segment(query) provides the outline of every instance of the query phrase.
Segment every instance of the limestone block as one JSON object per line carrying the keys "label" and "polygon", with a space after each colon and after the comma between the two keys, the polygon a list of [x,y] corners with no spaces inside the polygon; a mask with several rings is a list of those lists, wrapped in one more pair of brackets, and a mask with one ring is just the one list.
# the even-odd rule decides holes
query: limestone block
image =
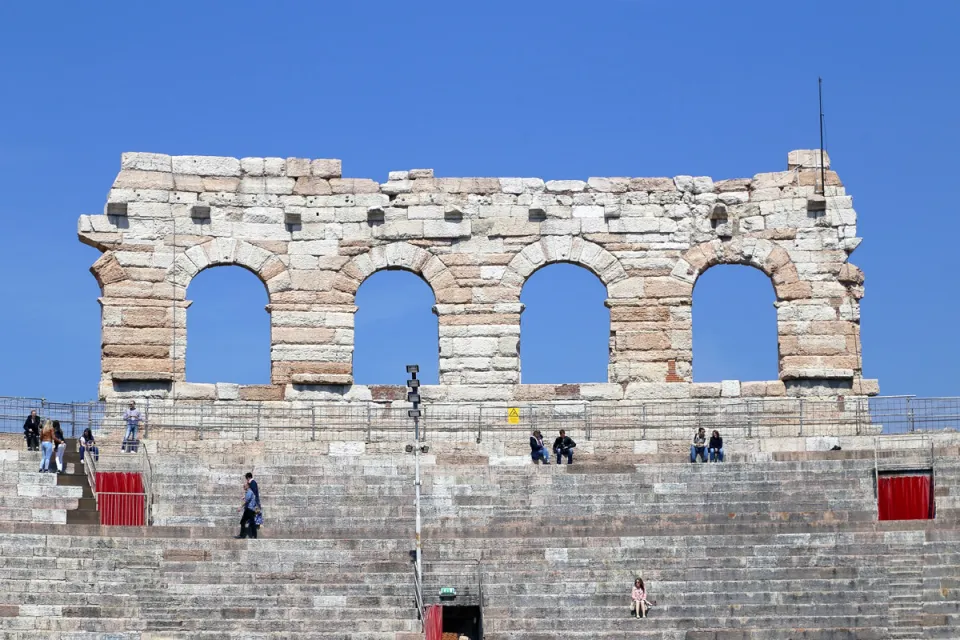
{"label": "limestone block", "polygon": [[423,233],[425,238],[461,238],[470,237],[471,233],[471,222],[468,218],[459,222],[452,222],[441,220],[425,220],[423,226]]}
{"label": "limestone block", "polygon": [[354,441],[335,441],[329,443],[329,455],[336,457],[356,457],[366,454],[366,443]]}
{"label": "limestone block", "polygon": [[304,158],[293,158],[291,157],[286,159],[285,163],[287,176],[297,178],[303,176],[311,176],[311,160]]}
{"label": "limestone block", "polygon": [[328,179],[315,176],[301,176],[297,178],[293,189],[293,193],[299,195],[329,195],[333,193]]}
{"label": "limestone block", "polygon": [[179,399],[204,400],[215,400],[217,397],[217,384],[211,384],[191,383],[183,382],[176,382],[174,385],[174,396]]}
{"label": "limestone block", "polygon": [[323,178],[339,178],[342,174],[342,161],[339,159],[315,159],[311,161],[311,175]]}
{"label": "limestone block", "polygon": [[829,451],[835,446],[840,446],[840,438],[835,436],[816,436],[805,438],[805,444],[802,450],[809,451]]}
{"label": "limestone block", "polygon": [[173,175],[167,171],[148,171],[129,169],[123,169],[118,175],[113,184],[114,189],[136,189],[159,190],[172,190],[174,187],[174,182]]}
{"label": "limestone block", "polygon": [[552,180],[545,183],[545,190],[550,193],[573,193],[585,191],[587,184],[583,180]]}
{"label": "limestone block", "polygon": [[124,152],[121,157],[121,168],[124,170],[161,171],[168,172],[172,171],[171,156],[164,154],[133,152]]}
{"label": "limestone block", "polygon": [[222,383],[216,383],[216,396],[218,400],[239,400],[240,392],[240,384]]}
{"label": "limestone block", "polygon": [[173,156],[171,160],[173,173],[182,174],[191,174],[205,176],[241,176],[240,162],[235,158],[208,156]]}
{"label": "limestone block", "polygon": [[721,397],[740,397],[741,393],[741,385],[739,380],[725,380],[721,382]]}
{"label": "limestone block", "polygon": [[608,287],[608,294],[610,298],[618,298],[639,299],[644,297],[644,280],[640,277],[634,277],[621,280],[613,284]]}
{"label": "limestone block", "polygon": [[546,188],[543,180],[538,178],[500,178],[499,181],[501,190],[505,193],[512,194],[529,194],[541,192]]}
{"label": "limestone block", "polygon": [[368,179],[361,179],[351,178],[347,179],[341,178],[332,178],[329,180],[331,189],[334,194],[350,194],[373,193],[379,193],[380,189],[380,185],[375,181]]}
{"label": "limestone block", "polygon": [[604,218],[604,207],[596,205],[580,205],[578,206],[573,206],[572,211],[572,216],[575,218]]}
{"label": "limestone block", "polygon": [[659,449],[658,442],[654,440],[634,440],[633,445],[633,453],[636,455],[655,455],[659,453]]}
{"label": "limestone block", "polygon": [[630,188],[630,178],[614,178],[592,177],[587,180],[588,187],[594,191],[606,193],[626,193]]}
{"label": "limestone block", "polygon": [[[788,169],[792,171],[795,169],[811,169],[815,168],[819,169],[821,166],[821,154],[820,150],[796,150],[788,152]],[[827,152],[823,150],[822,155],[823,159],[822,166],[826,169],[830,169],[830,159]]]}
{"label": "limestone block", "polygon": [[722,391],[722,383],[692,383],[690,392],[692,398],[720,398]]}
{"label": "limestone block", "polygon": [[409,171],[390,171],[388,174],[388,181],[399,181],[408,180],[409,176]]}

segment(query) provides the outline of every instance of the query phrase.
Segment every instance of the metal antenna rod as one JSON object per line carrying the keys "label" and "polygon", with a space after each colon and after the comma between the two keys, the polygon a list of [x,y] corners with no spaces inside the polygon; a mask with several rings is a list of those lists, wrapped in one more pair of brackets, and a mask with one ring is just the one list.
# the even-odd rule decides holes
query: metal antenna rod
{"label": "metal antenna rod", "polygon": [[825,196],[825,175],[824,152],[824,117],[822,101],[822,77],[818,77],[819,118],[820,134],[820,154],[821,194]]}

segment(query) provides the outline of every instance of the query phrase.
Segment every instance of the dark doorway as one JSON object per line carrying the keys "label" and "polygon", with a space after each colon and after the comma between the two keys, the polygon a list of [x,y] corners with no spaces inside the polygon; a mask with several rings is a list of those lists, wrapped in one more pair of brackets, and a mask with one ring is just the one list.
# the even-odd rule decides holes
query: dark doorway
{"label": "dark doorway", "polygon": [[480,640],[482,636],[482,622],[480,606],[451,606],[443,605],[443,633],[457,633],[458,637],[465,636],[471,640]]}

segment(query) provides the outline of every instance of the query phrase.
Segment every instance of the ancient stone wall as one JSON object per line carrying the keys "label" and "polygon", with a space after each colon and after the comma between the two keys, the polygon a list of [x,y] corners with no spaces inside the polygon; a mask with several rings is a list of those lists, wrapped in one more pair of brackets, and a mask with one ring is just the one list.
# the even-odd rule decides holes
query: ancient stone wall
{"label": "ancient stone wall", "polygon": [[[437,178],[430,169],[391,172],[387,182],[342,177],[340,160],[287,158],[236,158],[125,153],[103,214],[80,217],[80,240],[104,252],[92,269],[102,289],[102,397],[114,397],[130,393],[221,400],[335,399],[369,398],[385,391],[352,385],[355,295],[363,280],[381,269],[405,269],[421,276],[433,289],[439,321],[440,385],[425,391],[442,400],[628,399],[653,397],[876,394],[876,382],[862,379],[859,328],[863,275],[847,258],[859,243],[852,201],[834,171],[825,170],[825,185],[820,186],[819,151],[790,152],[787,170],[716,182],[709,177],[615,178],[546,181],[535,178]],[[521,290],[527,278],[543,265],[565,261],[590,269],[606,286],[611,323],[608,383],[588,385],[522,385],[519,355]],[[751,265],[769,275],[776,293],[779,343],[779,380],[753,383],[692,384],[692,291],[699,274],[721,262]],[[272,385],[251,387],[185,384],[187,287],[198,272],[215,265],[239,265],[258,275],[268,290],[272,332]]]}

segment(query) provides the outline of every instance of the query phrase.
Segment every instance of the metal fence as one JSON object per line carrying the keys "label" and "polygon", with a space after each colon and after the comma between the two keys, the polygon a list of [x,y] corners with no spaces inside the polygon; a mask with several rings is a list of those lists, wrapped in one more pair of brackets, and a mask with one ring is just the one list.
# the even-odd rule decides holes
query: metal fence
{"label": "metal fence", "polygon": [[[960,397],[922,398],[912,397],[841,398],[829,400],[801,398],[719,398],[638,402],[562,402],[527,404],[424,404],[420,428],[423,440],[481,441],[491,437],[518,437],[537,428],[549,435],[561,429],[583,440],[686,439],[698,426],[731,437],[788,437],[911,433],[952,429],[960,431]],[[302,439],[332,441],[396,442],[412,439],[412,422],[406,406],[391,406],[372,402],[302,405],[280,402],[203,402],[150,400],[137,403],[144,416],[141,436],[164,434],[168,437],[258,439]],[[67,437],[77,437],[87,426],[95,432],[122,432],[125,402],[55,403],[40,399],[0,397],[0,431],[22,433],[23,420],[35,408],[42,418],[59,419]]]}

